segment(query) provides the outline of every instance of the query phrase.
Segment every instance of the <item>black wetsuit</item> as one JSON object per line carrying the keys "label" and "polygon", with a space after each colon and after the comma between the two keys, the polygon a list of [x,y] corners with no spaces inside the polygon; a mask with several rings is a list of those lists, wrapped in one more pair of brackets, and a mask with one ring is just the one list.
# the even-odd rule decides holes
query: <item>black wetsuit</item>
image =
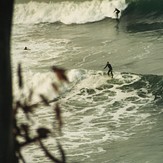
{"label": "black wetsuit", "polygon": [[108,73],[108,77],[110,74],[110,72],[113,79],[113,72],[112,71],[113,69],[110,63],[107,63],[105,67],[104,66],[104,70],[107,66],[109,68]]}
{"label": "black wetsuit", "polygon": [[120,12],[121,11],[116,8],[114,12],[116,12],[116,17],[118,20],[118,16]]}

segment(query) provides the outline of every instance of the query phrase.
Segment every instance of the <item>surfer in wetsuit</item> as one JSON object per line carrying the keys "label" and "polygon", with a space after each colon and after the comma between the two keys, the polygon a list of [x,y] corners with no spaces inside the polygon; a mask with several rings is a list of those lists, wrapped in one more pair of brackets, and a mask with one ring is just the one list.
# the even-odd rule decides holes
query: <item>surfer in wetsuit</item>
{"label": "surfer in wetsuit", "polygon": [[24,50],[31,50],[29,48],[25,47],[24,46]]}
{"label": "surfer in wetsuit", "polygon": [[113,69],[110,63],[108,61],[106,65],[104,68],[104,70],[107,66],[109,68],[108,73],[108,77],[110,74],[111,72],[111,76],[113,79],[113,72],[112,71]]}
{"label": "surfer in wetsuit", "polygon": [[114,11],[116,14],[116,19],[118,19],[120,11],[120,9],[119,11],[116,7]]}

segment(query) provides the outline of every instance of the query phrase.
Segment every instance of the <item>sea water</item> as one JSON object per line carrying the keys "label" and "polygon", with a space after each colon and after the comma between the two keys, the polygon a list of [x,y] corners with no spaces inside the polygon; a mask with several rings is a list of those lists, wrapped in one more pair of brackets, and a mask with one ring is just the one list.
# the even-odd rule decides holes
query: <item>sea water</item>
{"label": "sea water", "polygon": [[[62,136],[58,138],[66,153],[67,162],[72,163],[162,163],[163,159],[163,146],[162,142],[163,133],[162,129],[163,125],[163,57],[162,53],[163,49],[162,45],[163,41],[163,2],[160,0],[136,0],[91,0],[87,1],[83,0],[49,1],[39,0],[33,1],[19,0],[15,2],[14,11],[12,37],[12,60],[14,91],[14,100],[21,98],[22,93],[28,95],[30,90],[34,90],[34,95],[32,101],[34,103],[40,100],[39,95],[43,94],[50,100],[59,98],[58,103],[62,109],[62,113],[64,124],[62,131]],[[36,127],[43,126],[53,130],[54,114],[52,109],[55,105],[55,102],[48,107],[41,106],[35,112],[33,116],[34,122],[30,123],[31,129],[34,134]],[[35,163],[52,162],[45,157],[38,144],[31,144],[22,150],[23,155],[27,163]],[[62,84],[60,93],[54,92],[51,86],[51,82],[57,82],[56,77],[51,71],[51,66],[57,66],[65,69],[70,82]],[[23,73],[23,77],[25,86],[22,92],[18,89],[16,72],[18,63],[22,63]],[[55,138],[51,137],[44,142],[53,155],[58,155]],[[107,74],[107,69],[104,69],[107,60],[111,63],[113,67],[114,78],[112,80]],[[116,20],[116,16],[114,12],[115,7],[121,10],[120,19]],[[25,121],[25,118],[21,112],[18,119],[20,123]],[[30,50],[23,50],[26,46]]]}

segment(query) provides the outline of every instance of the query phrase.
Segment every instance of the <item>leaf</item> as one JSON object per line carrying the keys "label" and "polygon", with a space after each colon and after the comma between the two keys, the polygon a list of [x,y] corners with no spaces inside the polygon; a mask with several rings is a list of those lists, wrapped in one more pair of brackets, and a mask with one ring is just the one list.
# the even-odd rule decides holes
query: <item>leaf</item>
{"label": "leaf", "polygon": [[54,83],[52,83],[52,88],[53,86],[54,91],[59,92],[59,90],[58,86]]}
{"label": "leaf", "polygon": [[44,95],[40,94],[40,98],[41,98],[43,103],[47,106],[49,106],[49,104],[48,100]]}
{"label": "leaf", "polygon": [[20,62],[18,65],[17,75],[18,73],[18,80],[19,88],[23,88],[23,83],[22,74],[22,70]]}
{"label": "leaf", "polygon": [[31,101],[33,96],[33,90],[30,89],[30,94],[29,92],[28,100]]}
{"label": "leaf", "polygon": [[23,111],[24,112],[27,119],[30,120],[30,118],[29,113],[33,113],[33,108],[37,106],[35,105],[30,105],[26,103],[29,103],[25,101],[24,104],[21,104],[21,107]]}
{"label": "leaf", "polygon": [[65,163],[61,161],[52,155],[47,149],[41,141],[40,139],[39,141],[40,145],[46,156],[55,163]]}
{"label": "leaf", "polygon": [[65,73],[67,71],[64,69],[62,69],[55,66],[52,66],[52,70],[56,73],[57,76],[60,81],[64,81],[68,82],[68,79]]}
{"label": "leaf", "polygon": [[21,130],[23,130],[25,134],[25,137],[26,141],[30,141],[31,140],[29,134],[29,126],[27,124],[23,124],[19,127],[21,127]]}
{"label": "leaf", "polygon": [[59,150],[61,154],[62,160],[63,163],[66,163],[66,157],[64,149],[63,149],[61,144],[58,142],[57,142]]}
{"label": "leaf", "polygon": [[49,130],[45,128],[39,128],[38,127],[37,132],[39,136],[39,138],[47,138],[49,133],[50,133],[50,130]]}
{"label": "leaf", "polygon": [[54,109],[56,114],[56,118],[59,123],[59,129],[61,129],[63,124],[62,120],[61,111],[61,110],[58,104],[57,103],[55,109]]}

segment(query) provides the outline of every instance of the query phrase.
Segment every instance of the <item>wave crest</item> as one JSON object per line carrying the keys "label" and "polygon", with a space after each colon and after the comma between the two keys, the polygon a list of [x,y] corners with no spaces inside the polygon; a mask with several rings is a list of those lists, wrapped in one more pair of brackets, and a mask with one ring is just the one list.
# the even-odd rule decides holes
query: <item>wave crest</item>
{"label": "wave crest", "polygon": [[152,14],[156,15],[163,14],[163,1],[161,0],[128,0],[129,5],[128,6],[125,12],[127,13],[142,14],[140,15]]}
{"label": "wave crest", "polygon": [[32,1],[28,3],[21,4],[17,4],[15,5],[14,20],[14,24],[30,24],[47,23],[51,23],[60,22],[66,24],[82,24],[90,22],[94,22],[102,20],[106,18],[107,17],[111,18],[115,18],[115,13],[113,12],[115,8],[119,8],[122,12],[127,6],[125,0],[117,0],[113,1],[107,0],[98,1],[100,0],[96,0],[92,1],[76,2],[72,1],[72,2],[68,1],[55,3],[50,2],[50,3],[41,2],[41,3]]}

